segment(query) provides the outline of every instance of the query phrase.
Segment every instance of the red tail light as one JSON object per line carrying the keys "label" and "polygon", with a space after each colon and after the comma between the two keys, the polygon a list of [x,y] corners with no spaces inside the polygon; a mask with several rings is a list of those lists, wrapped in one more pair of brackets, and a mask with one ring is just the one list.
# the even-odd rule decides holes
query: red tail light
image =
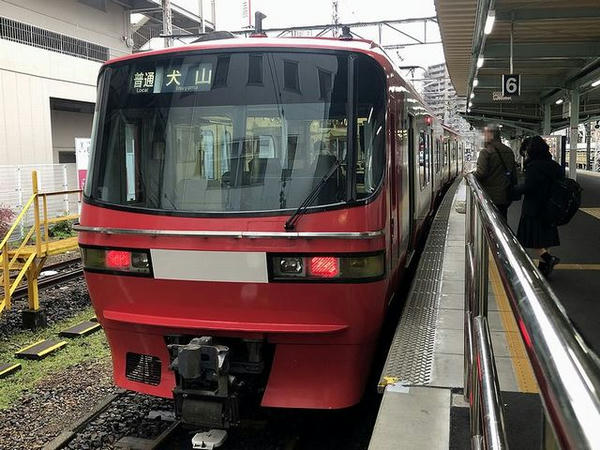
{"label": "red tail light", "polygon": [[152,276],[152,271],[150,253],[147,249],[134,249],[130,250],[118,249],[110,249],[95,247],[88,247],[82,246],[81,250],[84,268],[88,271],[93,272],[104,272],[126,274],[140,276]]}
{"label": "red tail light", "polygon": [[108,250],[106,253],[106,264],[107,268],[118,269],[129,268],[131,261],[131,252],[126,251],[114,250]]}
{"label": "red tail light", "polygon": [[311,275],[324,278],[333,278],[339,275],[340,272],[339,267],[339,262],[338,258],[334,257],[311,257],[310,260],[309,271]]}

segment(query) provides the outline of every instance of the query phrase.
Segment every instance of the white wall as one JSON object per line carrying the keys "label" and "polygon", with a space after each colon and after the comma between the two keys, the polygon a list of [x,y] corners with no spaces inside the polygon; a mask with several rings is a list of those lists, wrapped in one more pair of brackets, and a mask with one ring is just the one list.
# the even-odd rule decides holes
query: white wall
{"label": "white wall", "polygon": [[0,15],[18,21],[110,48],[111,58],[132,52],[125,44],[123,37],[127,36],[129,24],[129,13],[122,7],[112,1],[108,1],[106,11],[102,11],[74,0],[0,0]]}
{"label": "white wall", "polygon": [[[48,164],[54,162],[50,97],[95,103],[96,97],[96,80],[101,64],[93,61],[6,40],[0,39],[0,165],[23,164]],[[131,52],[122,39],[127,33],[129,16],[125,9],[111,1],[107,1],[107,12],[101,11],[74,0],[0,0],[0,16],[26,23],[110,48],[111,58]],[[56,131],[62,136],[65,129]],[[79,123],[76,133],[82,128]]]}
{"label": "white wall", "polygon": [[53,163],[50,97],[90,102],[96,102],[96,79],[101,64],[95,62],[0,39],[0,124],[0,165],[11,164]]}

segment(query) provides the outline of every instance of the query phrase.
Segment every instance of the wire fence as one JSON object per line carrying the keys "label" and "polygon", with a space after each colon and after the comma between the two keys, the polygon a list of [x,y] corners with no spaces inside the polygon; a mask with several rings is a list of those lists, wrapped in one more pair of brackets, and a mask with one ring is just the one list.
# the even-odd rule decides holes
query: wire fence
{"label": "wire fence", "polygon": [[[78,189],[78,183],[75,164],[49,164],[45,165],[0,165],[0,206],[12,210],[17,215],[32,195],[32,171],[37,170],[38,176],[39,193],[52,192]],[[48,218],[53,218],[78,213],[80,198],[79,194],[66,194],[47,198]],[[21,239],[28,228],[34,224],[33,212],[29,211],[20,228],[15,234],[14,239]]]}

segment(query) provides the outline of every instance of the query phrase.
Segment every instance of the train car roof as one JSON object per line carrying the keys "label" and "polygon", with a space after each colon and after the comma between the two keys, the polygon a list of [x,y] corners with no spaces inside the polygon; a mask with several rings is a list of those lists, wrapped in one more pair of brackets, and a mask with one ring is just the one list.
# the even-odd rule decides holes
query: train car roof
{"label": "train car roof", "polygon": [[382,49],[377,44],[370,40],[360,39],[346,39],[322,37],[316,38],[287,37],[283,38],[257,37],[241,38],[237,38],[210,40],[182,45],[156,50],[140,52],[122,56],[106,61],[103,65],[109,65],[118,62],[150,56],[164,54],[185,52],[197,50],[214,50],[237,48],[255,48],[259,47],[264,48],[288,48],[292,47],[297,48],[305,48],[334,50],[357,51],[365,53],[377,54],[386,58],[393,67],[392,62]]}

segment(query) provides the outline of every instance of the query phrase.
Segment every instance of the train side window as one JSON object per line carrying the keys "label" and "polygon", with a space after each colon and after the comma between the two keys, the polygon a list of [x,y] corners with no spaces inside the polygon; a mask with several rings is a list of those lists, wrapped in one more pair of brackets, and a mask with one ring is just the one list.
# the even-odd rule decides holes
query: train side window
{"label": "train side window", "polygon": [[448,161],[449,145],[448,141],[446,140],[443,145],[443,165],[445,168],[448,164]]}
{"label": "train side window", "polygon": [[419,130],[419,175],[421,189],[428,185],[431,179],[431,137],[423,130]]}
{"label": "train side window", "polygon": [[426,137],[425,131],[419,130],[418,147],[419,172],[420,187],[422,188],[426,185],[425,162]]}
{"label": "train side window", "polygon": [[259,153],[258,158],[275,158],[275,144],[272,136],[268,135],[259,135]]}
{"label": "train side window", "polygon": [[436,137],[435,144],[435,172],[438,173],[440,172],[441,164],[440,166],[441,160],[440,162],[441,157],[440,150],[440,139]]}

